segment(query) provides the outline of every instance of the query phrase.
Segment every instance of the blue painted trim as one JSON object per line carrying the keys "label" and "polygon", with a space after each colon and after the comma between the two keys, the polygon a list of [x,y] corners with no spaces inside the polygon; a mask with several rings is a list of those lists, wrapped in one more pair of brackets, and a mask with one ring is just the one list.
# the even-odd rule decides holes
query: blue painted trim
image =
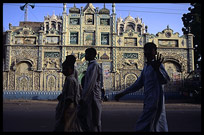
{"label": "blue painted trim", "polygon": [[53,100],[57,99],[58,95],[62,94],[61,93],[61,91],[20,91],[8,90],[4,90],[3,93],[3,99],[22,99],[37,100]]}

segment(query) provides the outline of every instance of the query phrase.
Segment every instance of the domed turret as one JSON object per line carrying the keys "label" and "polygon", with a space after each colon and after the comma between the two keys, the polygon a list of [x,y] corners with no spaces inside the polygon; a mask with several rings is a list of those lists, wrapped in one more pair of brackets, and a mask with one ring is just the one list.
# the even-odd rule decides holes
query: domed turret
{"label": "domed turret", "polygon": [[135,20],[131,15],[130,17],[130,13],[125,19],[124,22],[129,21],[135,22]]}
{"label": "domed turret", "polygon": [[57,17],[53,11],[53,15],[51,16],[51,20],[56,20],[57,18]]}
{"label": "domed turret", "polygon": [[80,13],[80,9],[78,7],[77,9],[74,3],[74,7],[69,9],[69,13],[75,13],[79,14]]}
{"label": "domed turret", "polygon": [[104,8],[102,8],[99,12],[99,14],[110,14],[110,9],[109,11],[106,7],[105,9],[105,2],[104,4]]}

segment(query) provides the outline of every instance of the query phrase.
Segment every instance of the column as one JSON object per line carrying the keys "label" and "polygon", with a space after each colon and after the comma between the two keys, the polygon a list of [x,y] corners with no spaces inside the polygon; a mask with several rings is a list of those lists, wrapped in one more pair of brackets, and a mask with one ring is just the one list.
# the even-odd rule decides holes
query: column
{"label": "column", "polygon": [[112,5],[112,9],[111,24],[111,45],[112,51],[111,49],[112,55],[112,65],[113,81],[113,90],[117,89],[116,88],[116,81],[115,77],[116,79],[116,74],[115,74],[117,70],[116,56],[117,52],[116,47],[116,34],[117,36],[116,29],[116,18],[115,7],[115,3],[113,3]]}
{"label": "column", "polygon": [[190,72],[194,70],[194,57],[193,42],[193,34],[189,33],[187,36],[187,40],[188,52],[188,72]]}
{"label": "column", "polygon": [[43,30],[41,30],[39,31],[39,35],[38,46],[39,44],[38,51],[38,62],[37,65],[38,63],[37,67],[37,71],[42,71],[42,51],[43,37]]}
{"label": "column", "polygon": [[10,71],[10,60],[11,46],[10,47],[11,43],[11,32],[13,31],[9,30],[8,30],[6,34],[6,43],[5,47],[6,45],[5,51],[6,49],[6,56],[5,67],[5,71]]}
{"label": "column", "polygon": [[111,39],[112,53],[112,57],[113,61],[112,70],[114,72],[116,72],[117,68],[116,65],[117,67],[116,62],[116,52],[117,54],[116,49],[116,34],[117,36],[116,31],[116,20],[115,7],[115,3],[113,3],[112,6],[112,10],[111,25]]}
{"label": "column", "polygon": [[82,42],[83,36],[83,31],[82,27],[83,23],[82,24],[84,15],[83,12],[83,7],[81,7],[80,18],[80,32],[79,36],[80,40],[80,46],[82,46],[83,40]]}
{"label": "column", "polygon": [[61,58],[61,64],[65,59],[65,57],[66,53],[65,55],[66,47],[65,49],[66,39],[66,34],[67,24],[66,17],[67,19],[66,7],[66,3],[63,3],[63,11],[62,15],[63,13],[62,17],[63,15],[62,26],[63,26],[62,29],[62,43]]}

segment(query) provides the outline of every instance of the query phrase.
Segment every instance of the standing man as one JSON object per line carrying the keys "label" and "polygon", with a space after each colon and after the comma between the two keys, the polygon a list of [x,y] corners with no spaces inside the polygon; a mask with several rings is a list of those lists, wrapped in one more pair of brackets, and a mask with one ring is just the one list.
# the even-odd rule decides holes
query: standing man
{"label": "standing man", "polygon": [[145,55],[147,61],[145,64],[140,76],[136,81],[136,82],[122,92],[118,94],[117,93],[114,99],[118,101],[121,97],[129,93],[135,92],[144,86],[144,104],[143,111],[136,124],[136,131],[143,132],[168,132],[168,127],[166,117],[164,98],[164,93],[161,85],[166,83],[170,80],[169,77],[162,64],[163,60],[161,54],[157,53],[157,48],[155,44],[153,43],[146,43],[144,46],[144,57]]}
{"label": "standing man", "polygon": [[84,109],[78,112],[84,112],[84,113],[80,115],[84,115],[85,122],[84,122],[82,127],[86,127],[83,129],[86,131],[96,132],[100,132],[101,130],[101,117],[102,107],[101,102],[102,104],[101,97],[101,77],[102,73],[101,72],[101,68],[95,59],[97,53],[95,49],[93,48],[89,48],[85,50],[85,58],[89,63],[88,62],[88,67],[85,76],[84,87],[82,91],[81,109]]}
{"label": "standing man", "polygon": [[80,99],[80,91],[78,81],[75,75],[74,62],[75,64],[76,58],[72,55],[68,55],[62,65],[62,72],[66,77],[62,92],[57,98],[59,102],[57,105],[56,109],[56,113],[55,120],[56,120],[55,125],[55,129],[54,131],[58,132],[62,131],[71,132],[76,132],[81,131],[78,123],[77,122],[77,109],[78,103]]}

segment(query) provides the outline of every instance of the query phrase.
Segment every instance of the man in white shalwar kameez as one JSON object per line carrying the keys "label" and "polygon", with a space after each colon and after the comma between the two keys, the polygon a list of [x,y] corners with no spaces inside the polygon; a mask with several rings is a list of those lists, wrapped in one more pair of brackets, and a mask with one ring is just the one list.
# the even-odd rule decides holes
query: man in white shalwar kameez
{"label": "man in white shalwar kameez", "polygon": [[82,125],[85,125],[85,131],[96,132],[100,132],[101,130],[101,113],[102,109],[101,100],[101,68],[95,59],[96,54],[96,50],[93,48],[89,48],[85,50],[85,58],[88,62],[89,61],[88,67],[85,76],[84,87],[82,91],[82,100],[81,109],[83,109],[84,110],[80,110],[81,115],[85,115],[83,116],[85,119],[85,123]]}
{"label": "man in white shalwar kameez", "polygon": [[[144,54],[147,59],[147,61],[145,64],[140,76],[139,77],[134,84],[133,84],[122,92],[118,94],[116,94],[115,98],[117,101],[123,96],[129,93],[135,92],[144,86],[144,102],[143,111],[141,115],[137,121],[135,131],[142,132],[168,132],[168,127],[166,118],[164,93],[163,91],[162,84],[166,83],[170,80],[168,75],[163,66],[161,63],[163,62],[163,58],[161,58],[161,54],[157,53],[157,49],[155,44],[153,43],[146,43],[144,47]],[[154,56],[157,54],[157,57]]]}

